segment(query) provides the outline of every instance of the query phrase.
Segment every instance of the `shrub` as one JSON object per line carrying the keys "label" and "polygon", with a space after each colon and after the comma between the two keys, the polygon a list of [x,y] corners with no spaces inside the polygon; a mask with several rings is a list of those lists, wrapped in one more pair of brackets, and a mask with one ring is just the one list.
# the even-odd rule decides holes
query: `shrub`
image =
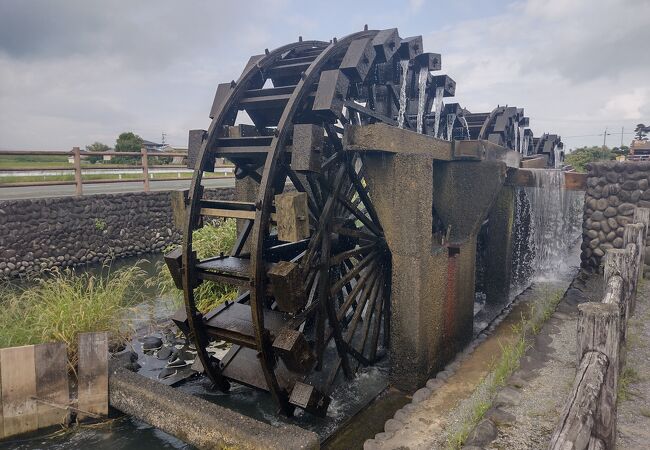
{"label": "shrub", "polygon": [[[193,248],[199,259],[203,259],[220,255],[222,253],[228,253],[233,246],[237,235],[235,219],[228,219],[207,224],[193,233]],[[195,298],[198,309],[205,314],[227,300],[234,300],[237,295],[237,288],[231,285],[216,282],[204,281],[195,290]],[[160,267],[158,284],[162,293],[172,293],[179,304],[182,300],[182,291],[176,289],[167,267]]]}
{"label": "shrub", "polygon": [[592,147],[584,147],[573,150],[573,151],[565,156],[565,163],[571,165],[578,172],[586,172],[586,164],[597,161],[608,161],[614,159],[615,155],[607,148],[594,146]]}
{"label": "shrub", "polygon": [[129,316],[133,306],[143,301],[142,288],[147,279],[144,271],[137,264],[102,276],[87,273],[77,274],[70,270],[54,271],[50,276],[36,279],[27,286],[5,288],[0,295],[0,306],[4,310],[0,317],[0,347],[7,347],[42,343],[52,341],[67,343],[70,363],[74,369],[77,359],[77,338],[79,333],[101,331],[109,331],[109,343],[113,349],[123,344],[132,336],[134,325]]}

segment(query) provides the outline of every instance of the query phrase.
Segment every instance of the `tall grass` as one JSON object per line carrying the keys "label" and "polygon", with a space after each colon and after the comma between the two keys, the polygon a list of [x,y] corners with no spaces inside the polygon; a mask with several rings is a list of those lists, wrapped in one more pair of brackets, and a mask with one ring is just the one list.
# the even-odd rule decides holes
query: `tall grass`
{"label": "tall grass", "polygon": [[[193,233],[193,248],[197,253],[197,258],[202,259],[218,256],[222,253],[227,254],[233,246],[237,235],[236,219],[226,219],[207,224]],[[198,309],[205,314],[227,300],[234,300],[237,295],[237,288],[231,285],[216,282],[204,281],[195,290],[195,298]],[[182,299],[182,292],[176,288],[169,272],[165,266],[158,270],[160,274],[158,284],[162,294],[172,293],[180,305]]]}
{"label": "tall grass", "polygon": [[9,347],[55,341],[64,342],[68,345],[70,365],[75,367],[77,359],[77,338],[80,333],[98,331],[109,331],[111,347],[123,344],[131,336],[134,326],[129,315],[132,307],[143,301],[142,288],[147,281],[146,272],[136,265],[100,276],[87,273],[77,274],[70,270],[53,272],[50,276],[36,279],[27,286],[4,288],[0,294],[0,307],[3,311],[0,317],[0,347]]}

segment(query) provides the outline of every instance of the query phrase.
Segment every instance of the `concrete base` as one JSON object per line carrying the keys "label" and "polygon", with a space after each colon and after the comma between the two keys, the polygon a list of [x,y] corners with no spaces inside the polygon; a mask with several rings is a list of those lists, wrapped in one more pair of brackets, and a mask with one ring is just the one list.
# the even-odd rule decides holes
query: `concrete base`
{"label": "concrete base", "polygon": [[284,425],[273,426],[242,415],[236,412],[172,388],[122,368],[112,367],[109,379],[109,400],[112,407],[164,431],[200,449],[219,449],[227,447],[241,449],[320,449],[319,437],[316,433],[310,432],[296,426]]}

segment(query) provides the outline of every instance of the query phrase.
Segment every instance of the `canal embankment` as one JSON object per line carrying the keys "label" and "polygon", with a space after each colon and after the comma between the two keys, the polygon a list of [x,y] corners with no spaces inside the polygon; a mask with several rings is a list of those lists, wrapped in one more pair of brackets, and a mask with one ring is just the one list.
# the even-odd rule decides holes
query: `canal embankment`
{"label": "canal embankment", "polygon": [[[173,244],[180,242],[182,234],[174,225],[170,192],[131,193],[94,195],[90,196],[0,201],[0,227],[3,231],[0,235],[0,280],[33,275],[53,269],[100,263],[111,260],[161,251]],[[207,190],[206,197],[228,200],[234,196],[234,188]]]}

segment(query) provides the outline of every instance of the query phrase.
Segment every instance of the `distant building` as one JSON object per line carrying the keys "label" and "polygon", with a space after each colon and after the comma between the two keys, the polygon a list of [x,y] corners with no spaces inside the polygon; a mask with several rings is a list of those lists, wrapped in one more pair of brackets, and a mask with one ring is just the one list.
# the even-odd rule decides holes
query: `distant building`
{"label": "distant building", "polygon": [[643,140],[633,140],[630,146],[629,154],[627,158],[629,160],[641,160],[650,159],[650,142]]}

